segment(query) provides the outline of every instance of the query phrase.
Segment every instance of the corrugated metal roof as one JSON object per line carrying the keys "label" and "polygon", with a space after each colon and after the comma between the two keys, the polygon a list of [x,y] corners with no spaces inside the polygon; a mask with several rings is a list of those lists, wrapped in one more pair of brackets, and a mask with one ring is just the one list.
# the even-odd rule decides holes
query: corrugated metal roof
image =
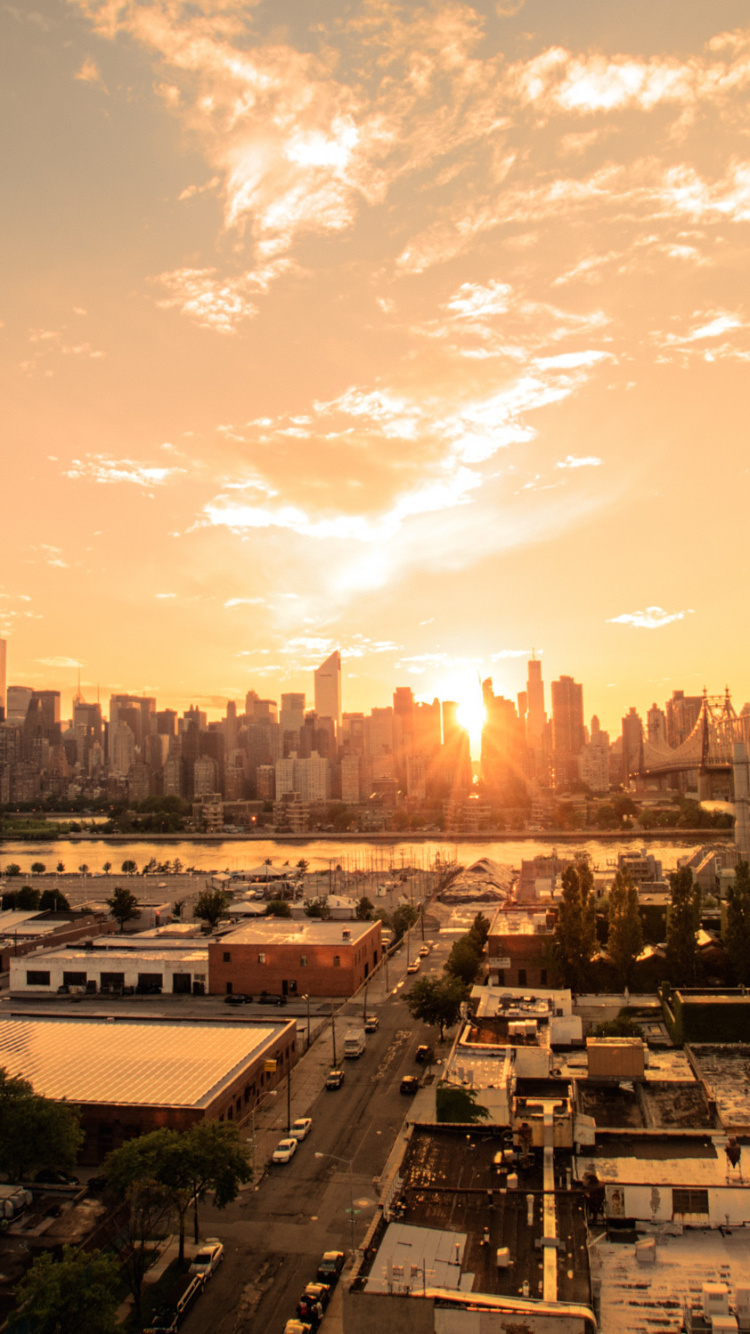
{"label": "corrugated metal roof", "polygon": [[20,1075],[29,1080],[37,1093],[52,1098],[84,1103],[186,1107],[201,1107],[209,1103],[226,1083],[262,1053],[279,1034],[280,1024],[250,1025],[224,1022],[198,1024],[19,1016],[0,1020],[0,1064],[11,1076]]}

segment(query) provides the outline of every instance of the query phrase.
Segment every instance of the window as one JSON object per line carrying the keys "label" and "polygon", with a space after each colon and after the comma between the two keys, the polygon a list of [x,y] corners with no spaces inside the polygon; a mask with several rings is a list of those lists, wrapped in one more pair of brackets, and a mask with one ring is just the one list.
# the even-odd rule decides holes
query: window
{"label": "window", "polygon": [[300,958],[300,966],[306,967],[308,963],[308,959],[306,955],[302,955]]}
{"label": "window", "polygon": [[547,983],[547,969],[541,969],[540,976],[540,982],[542,986],[546,987]]}
{"label": "window", "polygon": [[50,986],[50,971],[28,970],[26,974],[26,982],[27,986]]}
{"label": "window", "polygon": [[707,1189],[695,1189],[673,1188],[672,1195],[672,1201],[673,1215],[680,1215],[693,1214],[708,1215],[709,1211]]}
{"label": "window", "polygon": [[63,984],[69,986],[85,986],[87,981],[87,976],[86,972],[63,971]]}
{"label": "window", "polygon": [[258,957],[258,964],[266,964],[266,954],[263,952],[259,952]]}
{"label": "window", "polygon": [[224,963],[231,963],[231,953],[228,951],[224,951],[223,954],[222,959]]}
{"label": "window", "polygon": [[339,967],[340,965],[340,956],[336,954],[333,958],[333,966],[335,967]]}
{"label": "window", "polygon": [[519,987],[524,987],[527,983],[527,970],[519,968],[518,973],[518,983]]}

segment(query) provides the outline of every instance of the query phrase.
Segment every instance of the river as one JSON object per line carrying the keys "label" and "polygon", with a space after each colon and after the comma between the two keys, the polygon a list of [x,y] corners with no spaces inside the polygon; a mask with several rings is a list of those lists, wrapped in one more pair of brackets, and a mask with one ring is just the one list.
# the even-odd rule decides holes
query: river
{"label": "river", "polygon": [[[139,870],[153,858],[158,864],[179,859],[183,868],[202,873],[253,868],[269,859],[274,866],[295,865],[304,858],[311,870],[325,870],[339,865],[346,871],[362,870],[385,875],[406,865],[429,870],[439,856],[443,862],[455,862],[467,866],[484,857],[518,868],[522,859],[549,854],[555,846],[563,857],[586,851],[594,867],[604,871],[617,860],[617,853],[645,846],[662,860],[664,872],[674,869],[679,858],[703,842],[700,834],[681,838],[667,835],[624,839],[561,839],[533,837],[515,839],[463,841],[437,840],[430,841],[402,839],[365,841],[318,839],[291,842],[255,839],[210,840],[162,839],[153,842],[88,838],[80,841],[62,840],[33,842],[8,840],[0,843],[0,875],[9,863],[18,863],[24,876],[30,873],[32,863],[42,862],[49,873],[61,862],[68,873],[77,872],[84,863],[90,873],[101,873],[108,862],[117,873],[125,860],[133,860]],[[717,842],[716,836],[706,836],[705,842]]]}

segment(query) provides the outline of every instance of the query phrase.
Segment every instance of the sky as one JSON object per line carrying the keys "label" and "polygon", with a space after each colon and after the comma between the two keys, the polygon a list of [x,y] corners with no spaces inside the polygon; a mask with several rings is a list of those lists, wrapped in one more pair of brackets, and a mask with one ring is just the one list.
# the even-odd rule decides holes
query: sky
{"label": "sky", "polygon": [[584,708],[615,733],[627,708],[730,685],[737,709],[750,697],[750,628],[741,591],[747,576],[750,150],[750,24],[746,2],[691,0],[505,0],[399,5],[388,0],[0,0],[2,175],[0,634],[8,638],[8,683],[62,689],[64,711],[80,677],[84,697],[124,690],[158,695],[160,707],[198,704],[215,717],[227,699],[312,689],[312,668],[340,647],[345,710],[387,705],[395,685],[411,685],[417,698],[466,698],[488,674],[497,694],[516,695],[535,648],[547,682],[566,672],[584,683]]}

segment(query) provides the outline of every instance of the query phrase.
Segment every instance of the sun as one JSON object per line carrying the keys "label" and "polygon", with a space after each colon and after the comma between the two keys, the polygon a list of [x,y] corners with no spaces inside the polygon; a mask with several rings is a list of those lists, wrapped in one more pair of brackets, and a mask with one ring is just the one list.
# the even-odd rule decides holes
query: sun
{"label": "sun", "polygon": [[480,687],[477,682],[476,686],[466,688],[461,694],[458,701],[457,719],[460,725],[465,728],[469,735],[472,754],[478,754],[481,748],[481,736],[486,716],[485,709]]}

